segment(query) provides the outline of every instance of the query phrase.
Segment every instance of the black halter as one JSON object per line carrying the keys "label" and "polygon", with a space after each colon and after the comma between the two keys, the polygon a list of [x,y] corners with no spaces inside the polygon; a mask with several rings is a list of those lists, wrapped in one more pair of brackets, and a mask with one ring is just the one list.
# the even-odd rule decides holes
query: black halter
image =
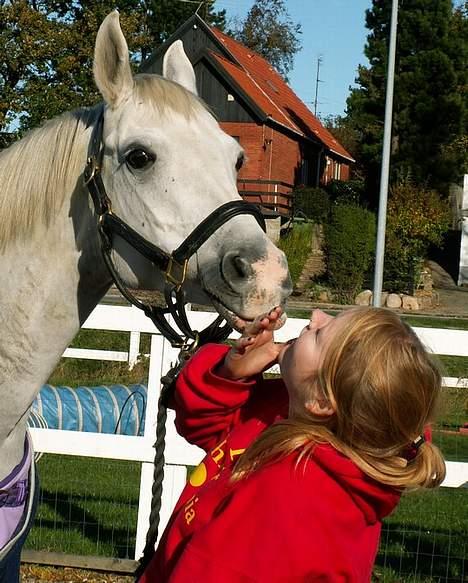
{"label": "black halter", "polygon": [[[197,345],[210,341],[223,341],[229,334],[232,328],[227,324],[221,326],[223,319],[220,315],[206,328],[200,332],[192,330],[185,311],[185,295],[183,289],[189,259],[216,230],[233,217],[242,214],[252,214],[265,232],[264,217],[258,207],[240,200],[227,202],[216,209],[200,223],[175,251],[169,254],[148,241],[112,212],[111,202],[106,192],[101,173],[104,149],[102,139],[104,120],[104,108],[102,108],[92,133],[87,162],[84,172],[84,179],[94,204],[99,220],[98,226],[103,257],[117,288],[128,301],[144,311],[164,336],[176,347],[186,347],[188,342]],[[115,268],[112,258],[113,243],[116,235],[122,238],[165,274],[165,286],[164,293],[167,307],[163,308],[146,304],[137,298],[126,286]],[[172,315],[183,336],[170,325],[164,316],[168,313]]]}

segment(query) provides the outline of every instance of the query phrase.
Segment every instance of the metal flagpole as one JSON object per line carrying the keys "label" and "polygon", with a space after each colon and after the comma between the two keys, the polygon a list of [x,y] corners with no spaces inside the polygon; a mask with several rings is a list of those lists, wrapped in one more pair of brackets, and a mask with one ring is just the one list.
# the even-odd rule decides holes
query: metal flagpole
{"label": "metal flagpole", "polygon": [[386,220],[390,162],[393,103],[394,82],[396,47],[398,12],[398,0],[392,0],[392,6],[390,36],[387,77],[384,132],[382,158],[379,203],[375,263],[373,297],[373,305],[379,307],[381,304],[385,243]]}

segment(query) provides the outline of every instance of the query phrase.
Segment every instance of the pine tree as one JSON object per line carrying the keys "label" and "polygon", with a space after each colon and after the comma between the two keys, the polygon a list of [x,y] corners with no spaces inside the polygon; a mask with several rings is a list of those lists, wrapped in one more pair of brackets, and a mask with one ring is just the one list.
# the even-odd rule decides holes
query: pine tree
{"label": "pine tree", "polygon": [[[392,181],[410,177],[414,182],[436,188],[447,193],[449,182],[457,180],[462,171],[460,158],[450,151],[465,132],[465,119],[467,111],[466,78],[466,13],[454,11],[451,0],[400,0],[395,84],[392,152]],[[373,0],[372,7],[366,13],[366,26],[370,31],[365,49],[370,66],[358,68],[357,88],[352,90],[348,102],[348,119],[360,134],[360,157],[367,174],[370,196],[375,202],[378,191],[381,158],[391,4],[391,0]]]}

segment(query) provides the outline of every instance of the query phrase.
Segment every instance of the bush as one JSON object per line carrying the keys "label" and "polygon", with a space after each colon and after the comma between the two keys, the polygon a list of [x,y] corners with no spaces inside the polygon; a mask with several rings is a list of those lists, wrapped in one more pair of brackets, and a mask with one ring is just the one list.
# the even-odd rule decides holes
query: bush
{"label": "bush", "polygon": [[325,190],[321,188],[302,187],[294,190],[294,215],[298,216],[302,216],[315,222],[316,223],[322,223],[327,221],[330,208],[329,196]]}
{"label": "bush", "polygon": [[441,246],[444,234],[448,231],[450,224],[450,209],[447,201],[442,199],[437,192],[426,188],[417,186],[409,182],[404,182],[392,188],[389,197],[387,212],[386,241],[384,273],[384,286],[391,291],[413,293],[415,284],[418,280],[420,267],[430,245]]}
{"label": "bush", "polygon": [[346,302],[353,301],[356,294],[362,287],[365,275],[371,264],[375,245],[376,222],[374,214],[363,208],[353,204],[338,204],[332,208],[330,223],[325,227],[328,279],[338,298]]}
{"label": "bush", "polygon": [[338,204],[352,204],[357,205],[362,204],[365,190],[364,182],[359,180],[344,181],[338,180],[332,180],[325,187],[331,201]]}

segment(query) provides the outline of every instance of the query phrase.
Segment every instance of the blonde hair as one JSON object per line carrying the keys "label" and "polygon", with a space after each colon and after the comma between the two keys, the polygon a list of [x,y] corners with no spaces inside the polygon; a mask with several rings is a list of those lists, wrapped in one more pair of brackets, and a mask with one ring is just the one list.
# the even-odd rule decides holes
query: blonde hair
{"label": "blonde hair", "polygon": [[266,464],[297,451],[298,463],[305,462],[312,456],[316,444],[329,443],[349,458],[365,473],[379,482],[401,488],[436,487],[445,478],[445,464],[439,449],[429,441],[424,443],[416,450],[409,452],[411,443],[434,421],[441,387],[441,375],[435,360],[425,349],[411,328],[392,311],[378,308],[354,308],[347,313],[346,323],[332,338],[327,348],[322,367],[316,376],[310,380],[310,395],[320,389],[335,411],[330,417],[316,417],[304,407],[302,412],[274,424],[262,433],[240,458],[235,466],[232,479],[237,480]]}

